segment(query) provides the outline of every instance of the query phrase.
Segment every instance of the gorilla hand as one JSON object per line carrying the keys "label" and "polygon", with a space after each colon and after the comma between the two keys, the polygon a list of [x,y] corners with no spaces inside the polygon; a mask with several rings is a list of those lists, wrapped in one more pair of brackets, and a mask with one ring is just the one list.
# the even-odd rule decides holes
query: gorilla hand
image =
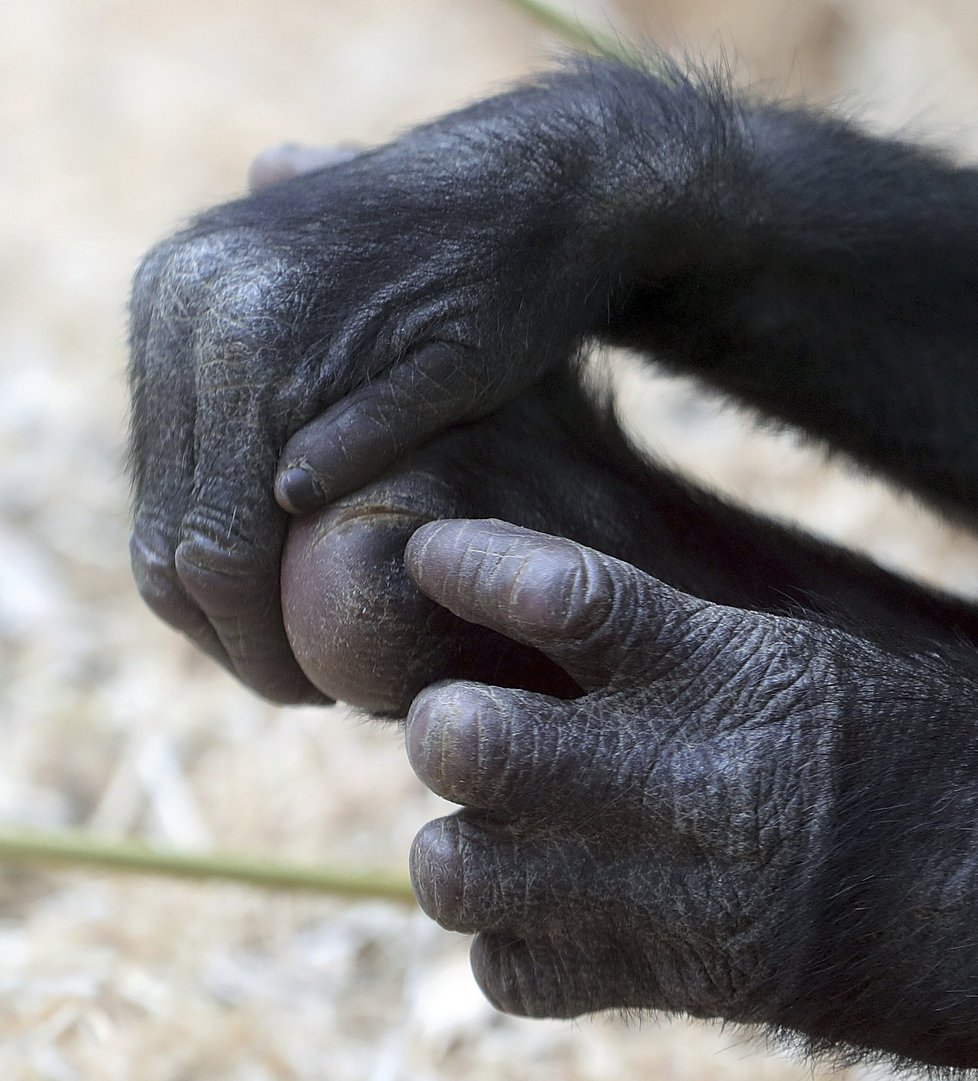
{"label": "gorilla hand", "polygon": [[135,518],[131,549],[135,578],[149,605],[265,696],[284,701],[303,700],[313,693],[290,653],[279,614],[278,569],[286,518],[275,502],[292,511],[308,511],[361,486],[410,449],[450,424],[487,414],[572,353],[605,290],[594,288],[601,261],[588,247],[569,182],[592,139],[582,118],[593,98],[579,74],[562,96],[533,87],[474,106],[380,148],[277,183],[268,181],[306,166],[292,154],[264,162],[253,178],[255,194],[209,212],[149,253],[136,275],[131,302],[131,454]]}
{"label": "gorilla hand", "polygon": [[[426,785],[465,810],[427,826],[416,839],[411,865],[419,902],[432,917],[452,930],[478,933],[472,950],[475,975],[494,1004],[521,1015],[566,1017],[611,1007],[660,1009],[794,1028],[820,1043],[845,1041],[945,1065],[978,1064],[972,1004],[978,980],[975,952],[954,947],[970,938],[978,907],[971,821],[978,803],[976,742],[954,707],[974,698],[973,679],[962,697],[958,676],[931,659],[896,658],[861,640],[794,618],[723,607],[680,593],[632,567],[571,542],[492,521],[447,521],[422,526],[407,546],[407,568],[424,592],[458,616],[537,649],[564,668],[588,693],[573,701],[467,682],[444,683],[420,693],[409,713],[406,736],[410,761]],[[949,753],[963,785],[952,804],[945,799]]]}

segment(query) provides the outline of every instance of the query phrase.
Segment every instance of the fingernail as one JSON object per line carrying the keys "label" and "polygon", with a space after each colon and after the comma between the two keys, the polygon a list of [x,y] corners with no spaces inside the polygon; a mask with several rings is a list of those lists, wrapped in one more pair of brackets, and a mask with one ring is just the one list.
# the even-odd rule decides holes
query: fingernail
{"label": "fingernail", "polygon": [[280,506],[289,513],[299,515],[309,513],[322,507],[325,502],[325,496],[317,479],[309,469],[297,466],[287,468],[276,478],[275,495]]}

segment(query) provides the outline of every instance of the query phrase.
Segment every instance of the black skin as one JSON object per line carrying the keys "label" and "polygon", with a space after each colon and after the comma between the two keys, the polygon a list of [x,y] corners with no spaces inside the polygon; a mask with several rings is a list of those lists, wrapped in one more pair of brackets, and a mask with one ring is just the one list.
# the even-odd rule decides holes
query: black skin
{"label": "black skin", "polygon": [[[738,99],[718,80],[590,62],[447,116],[380,148],[270,186],[206,214],[146,257],[132,296],[133,570],[149,604],[258,691],[278,701],[324,701],[295,661],[280,614],[278,572],[288,512],[325,512],[295,530],[287,555],[326,552],[324,599],[335,630],[319,658],[318,684],[385,714],[407,713],[407,754],[422,780],[464,809],[422,830],[410,860],[420,904],[443,925],[476,934],[472,959],[479,982],[499,1008],[534,1016],[568,1016],[611,1007],[662,1009],[774,1026],[813,1047],[955,1068],[978,1066],[978,694],[978,616],[970,606],[902,581],[849,554],[724,505],[635,456],[602,403],[581,386],[575,356],[586,339],[628,344],[824,441],[967,523],[978,510],[978,173],[908,144],[866,136],[838,120]],[[354,596],[389,599],[366,621]],[[290,620],[299,656],[317,651]],[[302,585],[286,573],[286,611]]]}

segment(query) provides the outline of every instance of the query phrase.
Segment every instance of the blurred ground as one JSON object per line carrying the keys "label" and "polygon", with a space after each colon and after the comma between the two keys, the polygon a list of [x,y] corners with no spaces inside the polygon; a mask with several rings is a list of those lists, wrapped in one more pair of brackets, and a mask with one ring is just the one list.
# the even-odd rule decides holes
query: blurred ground
{"label": "blurred ground", "polygon": [[[396,731],[356,722],[341,711],[276,710],[255,701],[148,616],[128,577],[126,491],[120,455],[124,428],[124,304],[129,276],[141,251],[195,209],[238,192],[251,154],[278,140],[370,140],[488,90],[544,62],[554,42],[499,0],[217,0],[150,5],[108,0],[7,0],[0,9],[0,771],[0,825],[89,828],[110,835],[136,834],[188,848],[216,846],[401,869],[415,828],[441,809],[406,768]],[[74,1079],[416,1081],[804,1078],[811,1071],[716,1028],[667,1022],[627,1026],[613,1018],[570,1024],[520,1022],[493,1014],[470,983],[463,941],[394,906],[279,897],[227,887],[8,870],[0,873],[0,1076],[9,1081]],[[971,1],[623,0],[578,9],[669,45],[735,55],[743,78],[837,103],[878,125],[902,127],[978,155],[978,11]],[[913,507],[780,438],[753,435],[742,420],[701,401],[686,387],[624,371],[622,383],[644,437],[722,488],[973,594],[978,591],[978,550],[970,540],[937,526]]]}

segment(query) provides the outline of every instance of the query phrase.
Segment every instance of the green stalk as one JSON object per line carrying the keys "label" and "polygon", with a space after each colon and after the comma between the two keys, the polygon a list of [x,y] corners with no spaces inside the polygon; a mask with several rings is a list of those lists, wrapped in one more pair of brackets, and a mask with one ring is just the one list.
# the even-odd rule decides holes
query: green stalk
{"label": "green stalk", "polygon": [[648,61],[643,61],[637,49],[617,36],[606,34],[593,27],[587,26],[579,19],[553,6],[546,0],[506,0],[510,5],[523,11],[540,23],[554,31],[572,45],[585,50],[618,59],[625,63],[645,67]]}
{"label": "green stalk", "polygon": [[241,883],[266,889],[313,892],[355,899],[384,899],[406,904],[415,904],[410,885],[406,878],[326,866],[314,866],[284,863],[241,854],[216,852],[199,854],[153,848],[138,842],[100,840],[80,832],[44,833],[0,832],[0,863],[31,865],[56,865],[70,867],[92,867],[113,872]]}

